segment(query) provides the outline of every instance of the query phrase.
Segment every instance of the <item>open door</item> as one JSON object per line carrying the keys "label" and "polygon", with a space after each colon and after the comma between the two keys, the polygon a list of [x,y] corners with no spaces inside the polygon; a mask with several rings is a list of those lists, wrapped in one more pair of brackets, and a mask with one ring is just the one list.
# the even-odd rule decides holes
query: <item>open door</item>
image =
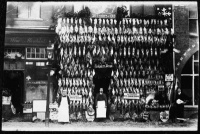
{"label": "open door", "polygon": [[11,100],[12,103],[16,109],[16,113],[21,113],[21,114],[23,113],[23,109],[22,105],[23,103],[23,99],[24,83],[24,73],[23,71],[19,71],[11,70],[13,71],[8,70],[10,71],[4,71],[4,80],[3,82],[4,88],[7,88],[11,90],[12,99]]}

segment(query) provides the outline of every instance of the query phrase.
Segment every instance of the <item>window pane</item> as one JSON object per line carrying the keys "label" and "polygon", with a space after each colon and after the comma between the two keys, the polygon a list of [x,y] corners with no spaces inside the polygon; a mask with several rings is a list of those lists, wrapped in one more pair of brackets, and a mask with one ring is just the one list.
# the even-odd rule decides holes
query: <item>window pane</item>
{"label": "window pane", "polygon": [[[192,97],[192,76],[182,76],[181,79],[181,86],[183,93],[189,97]],[[188,105],[192,105],[192,102],[191,102],[189,103],[188,104]]]}
{"label": "window pane", "polygon": [[181,88],[184,89],[192,89],[192,76],[182,76],[181,79]]}
{"label": "window pane", "polygon": [[27,52],[30,52],[30,48],[27,48]]}
{"label": "window pane", "polygon": [[35,48],[31,48],[31,52],[35,52]]}
{"label": "window pane", "polygon": [[30,16],[28,17],[33,18],[40,18],[40,2],[29,2],[30,14]]}
{"label": "window pane", "polygon": [[35,53],[32,53],[31,58],[35,58]]}
{"label": "window pane", "polygon": [[199,62],[194,62],[194,72],[195,74],[199,74]]}
{"label": "window pane", "polygon": [[43,55],[42,53],[40,58],[44,58],[44,53]]}
{"label": "window pane", "polygon": [[194,60],[199,60],[199,51],[197,51],[194,55]]}
{"label": "window pane", "polygon": [[197,20],[189,20],[189,32],[192,33],[197,33]]}
{"label": "window pane", "polygon": [[194,95],[195,99],[194,97],[195,106],[196,105],[200,104],[198,102],[200,101],[198,101],[199,87],[199,76],[195,76],[194,83],[194,89],[195,97]]}
{"label": "window pane", "polygon": [[[7,2],[7,10],[6,17],[9,18],[17,18],[18,14],[17,16],[18,12],[17,14],[18,11],[17,10],[18,3],[16,2]],[[9,24],[12,22],[7,22]]]}
{"label": "window pane", "polygon": [[192,55],[185,65],[182,71],[182,74],[192,74]]}
{"label": "window pane", "polygon": [[189,7],[189,18],[197,18],[197,3],[195,4],[190,4]]}
{"label": "window pane", "polygon": [[36,53],[39,53],[40,51],[40,49],[38,48],[36,48]]}
{"label": "window pane", "polygon": [[27,53],[27,58],[31,58],[30,55],[30,53]]}
{"label": "window pane", "polygon": [[45,53],[45,49],[44,48],[40,48],[40,52],[43,53]]}
{"label": "window pane", "polygon": [[40,54],[36,54],[36,58],[40,58]]}
{"label": "window pane", "polygon": [[28,2],[19,2],[18,5],[18,18],[28,18]]}

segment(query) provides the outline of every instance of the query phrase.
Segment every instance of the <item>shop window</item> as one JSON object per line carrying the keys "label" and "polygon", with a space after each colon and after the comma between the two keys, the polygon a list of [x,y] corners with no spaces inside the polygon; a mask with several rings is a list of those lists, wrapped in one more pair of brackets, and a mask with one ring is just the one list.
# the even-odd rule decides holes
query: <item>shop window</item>
{"label": "shop window", "polygon": [[4,51],[4,58],[9,59],[14,59],[18,58],[19,59],[24,59],[25,58],[24,53],[24,49],[18,48],[6,48]]}
{"label": "shop window", "polygon": [[193,3],[188,5],[189,7],[189,18],[197,18],[198,17],[197,10],[197,3]]}
{"label": "shop window", "polygon": [[29,59],[47,59],[46,52],[45,48],[26,48],[26,58]]}
{"label": "shop window", "polygon": [[187,95],[187,96],[192,98],[191,102],[187,105],[198,105],[198,101],[199,85],[199,57],[198,55],[199,51],[197,51],[188,61],[183,69],[181,76],[181,86],[183,93]]}
{"label": "shop window", "polygon": [[[192,87],[192,76],[183,76],[181,79],[181,88],[184,90],[186,90],[190,89],[191,91]],[[187,94],[188,94],[188,93],[187,92]]]}
{"label": "shop window", "polygon": [[191,36],[198,36],[198,14],[197,7],[197,3],[192,3],[188,5],[189,7],[189,31]]}
{"label": "shop window", "polygon": [[187,62],[184,67],[182,71],[182,74],[192,74],[192,56]]}
{"label": "shop window", "polygon": [[189,21],[189,32],[192,33],[197,34],[197,27],[198,29],[197,25],[197,21],[194,19],[195,20],[191,19]]}
{"label": "shop window", "polygon": [[197,51],[194,55],[194,60],[197,61],[199,60],[199,53]]}
{"label": "shop window", "polygon": [[47,80],[47,72],[44,68],[43,66],[45,62],[31,62],[34,63],[30,65],[30,64],[27,65],[26,63],[26,77],[29,76],[30,76],[31,80]]}
{"label": "shop window", "polygon": [[198,74],[199,72],[199,62],[194,62],[194,74]]}
{"label": "shop window", "polygon": [[198,98],[199,92],[199,76],[195,76],[194,79],[194,90],[195,88],[194,93],[195,96],[193,97],[195,97],[194,100],[195,105],[198,105],[199,103],[199,96]]}

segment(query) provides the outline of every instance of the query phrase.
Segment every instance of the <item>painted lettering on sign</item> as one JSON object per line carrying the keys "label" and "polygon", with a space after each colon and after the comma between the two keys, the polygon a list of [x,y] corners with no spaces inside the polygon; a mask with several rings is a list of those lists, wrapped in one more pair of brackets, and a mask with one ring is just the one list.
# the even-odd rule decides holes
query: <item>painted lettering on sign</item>
{"label": "painted lettering on sign", "polygon": [[10,42],[17,43],[21,42],[19,41],[21,40],[17,37],[13,37],[15,38],[10,38]]}
{"label": "painted lettering on sign", "polygon": [[48,38],[40,37],[27,37],[29,38],[21,37],[7,37],[5,39],[7,44],[8,43],[15,43],[30,44],[48,44],[49,43],[49,39]]}
{"label": "painted lettering on sign", "polygon": [[130,93],[124,93],[124,99],[140,99],[140,94]]}
{"label": "painted lettering on sign", "polygon": [[27,41],[27,43],[42,43],[42,44],[47,42],[47,40],[43,38],[28,38]]}
{"label": "painted lettering on sign", "polygon": [[82,101],[82,95],[71,95],[69,96],[70,100],[79,101],[83,102]]}
{"label": "painted lettering on sign", "polygon": [[94,18],[115,18],[116,16],[117,15],[109,14],[98,14],[91,16]]}
{"label": "painted lettering on sign", "polygon": [[27,81],[26,84],[47,84],[47,81]]}

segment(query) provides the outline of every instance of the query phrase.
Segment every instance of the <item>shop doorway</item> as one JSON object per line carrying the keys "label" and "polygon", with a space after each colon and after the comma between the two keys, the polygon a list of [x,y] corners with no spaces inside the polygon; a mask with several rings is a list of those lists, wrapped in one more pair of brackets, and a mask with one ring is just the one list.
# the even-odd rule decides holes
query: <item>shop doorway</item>
{"label": "shop doorway", "polygon": [[11,71],[4,71],[4,77],[3,82],[4,88],[6,88],[10,90],[11,92],[12,97],[11,101],[14,106],[16,109],[16,113],[22,114],[23,112],[23,108],[22,103],[23,105],[23,99],[24,83],[24,73],[23,71],[13,70]]}
{"label": "shop doorway", "polygon": [[[93,81],[95,86],[94,91],[94,101],[96,100],[96,96],[99,92],[100,88],[103,88],[103,92],[106,94],[107,98],[108,101],[108,97],[109,93],[108,90],[110,82],[112,69],[110,68],[97,68],[99,69],[95,69],[95,75]],[[108,114],[109,112],[107,108],[107,110],[107,117],[108,119]],[[96,106],[93,107],[96,109]],[[108,103],[107,101],[106,103]]]}

